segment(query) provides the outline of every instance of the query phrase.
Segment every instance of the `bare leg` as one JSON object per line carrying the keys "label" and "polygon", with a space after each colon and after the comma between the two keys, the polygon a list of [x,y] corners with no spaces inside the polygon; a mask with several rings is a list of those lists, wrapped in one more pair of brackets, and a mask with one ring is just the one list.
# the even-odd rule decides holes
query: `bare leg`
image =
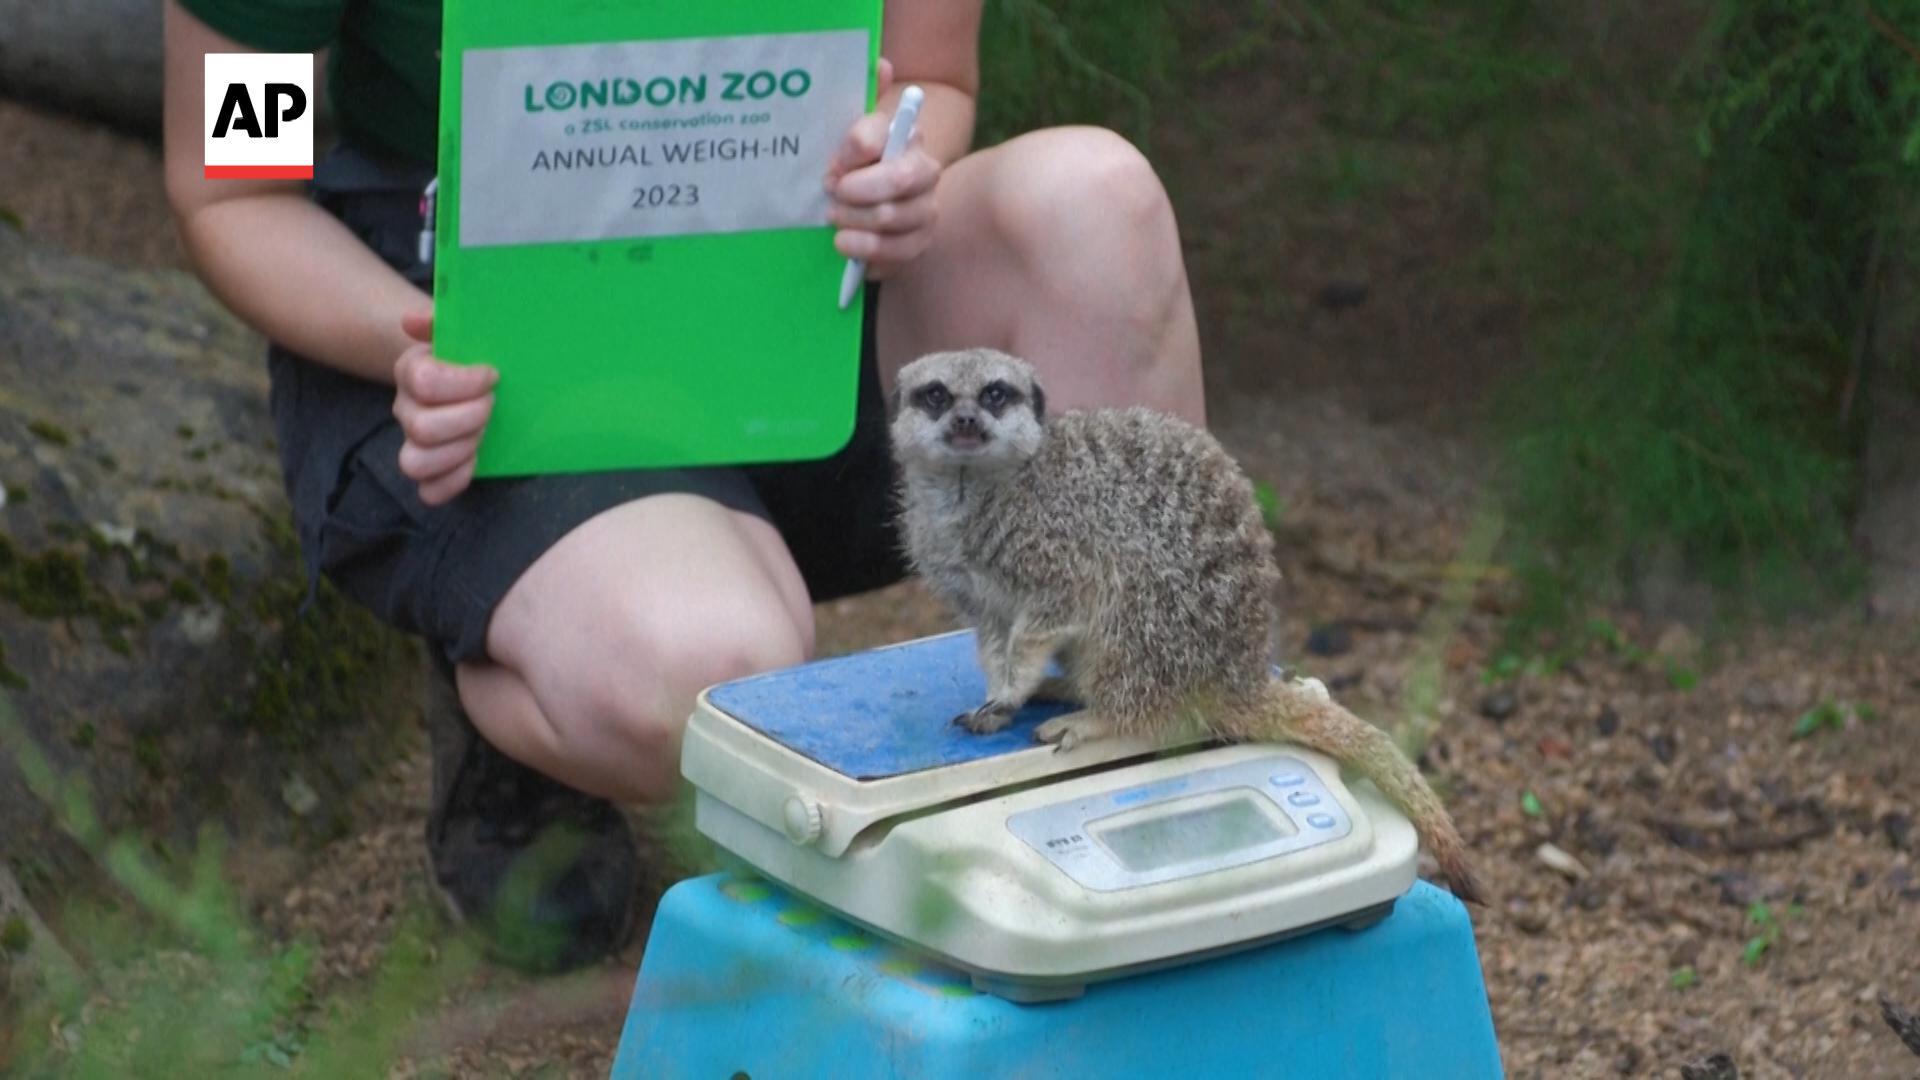
{"label": "bare leg", "polygon": [[490,663],[462,664],[457,672],[462,701],[478,730],[502,752],[577,789],[619,801],[660,802],[670,798],[678,785],[679,737],[698,691],[718,681],[801,662],[812,650],[812,621],[804,583],[774,530],[766,523],[694,495],[651,496],[606,512],[581,525],[535,561],[497,607],[488,631]]}
{"label": "bare leg", "polygon": [[937,192],[940,215],[935,242],[926,254],[888,280],[878,314],[878,348],[885,383],[905,363],[932,350],[988,345],[1021,355],[1039,367],[1054,408],[1141,404],[1171,411],[1199,424],[1205,421],[1197,329],[1172,208],[1149,162],[1119,136],[1097,128],[1075,127],[1038,131],[965,157],[946,170]]}

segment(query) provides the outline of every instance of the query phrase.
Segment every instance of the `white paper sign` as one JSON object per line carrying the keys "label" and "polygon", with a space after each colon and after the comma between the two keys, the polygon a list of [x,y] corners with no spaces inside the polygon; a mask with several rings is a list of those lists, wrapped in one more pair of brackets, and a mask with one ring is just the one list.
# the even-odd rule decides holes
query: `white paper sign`
{"label": "white paper sign", "polygon": [[869,45],[865,30],[465,51],[462,72],[459,243],[466,247],[765,230],[825,225],[828,202],[821,179],[849,125],[864,111]]}

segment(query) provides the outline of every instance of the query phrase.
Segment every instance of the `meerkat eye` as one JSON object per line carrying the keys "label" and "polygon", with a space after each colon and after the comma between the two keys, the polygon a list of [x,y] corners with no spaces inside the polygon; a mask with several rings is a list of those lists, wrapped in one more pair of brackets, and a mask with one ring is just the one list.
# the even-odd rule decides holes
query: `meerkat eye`
{"label": "meerkat eye", "polygon": [[982,389],[978,395],[978,399],[982,407],[995,416],[999,416],[1009,407],[1020,402],[1024,396],[1009,384],[1000,380],[995,380]]}
{"label": "meerkat eye", "polygon": [[936,417],[945,412],[952,405],[952,394],[941,382],[935,381],[917,388],[911,396],[912,403],[918,408]]}

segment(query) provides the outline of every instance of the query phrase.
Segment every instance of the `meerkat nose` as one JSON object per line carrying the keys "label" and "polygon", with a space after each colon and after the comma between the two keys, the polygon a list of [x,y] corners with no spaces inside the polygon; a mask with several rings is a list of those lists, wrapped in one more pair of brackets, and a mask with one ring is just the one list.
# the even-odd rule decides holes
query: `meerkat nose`
{"label": "meerkat nose", "polygon": [[967,412],[952,415],[942,439],[950,446],[961,449],[974,449],[984,445],[991,438],[977,413]]}

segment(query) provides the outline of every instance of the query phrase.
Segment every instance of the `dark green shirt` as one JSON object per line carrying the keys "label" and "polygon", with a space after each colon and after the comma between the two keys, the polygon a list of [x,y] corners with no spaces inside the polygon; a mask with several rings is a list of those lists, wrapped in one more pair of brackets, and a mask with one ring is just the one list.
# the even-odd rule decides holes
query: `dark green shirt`
{"label": "dark green shirt", "polygon": [[370,153],[432,166],[436,158],[441,0],[181,0],[182,5],[218,32],[251,49],[267,52],[331,52],[327,74],[328,94],[341,138]]}

